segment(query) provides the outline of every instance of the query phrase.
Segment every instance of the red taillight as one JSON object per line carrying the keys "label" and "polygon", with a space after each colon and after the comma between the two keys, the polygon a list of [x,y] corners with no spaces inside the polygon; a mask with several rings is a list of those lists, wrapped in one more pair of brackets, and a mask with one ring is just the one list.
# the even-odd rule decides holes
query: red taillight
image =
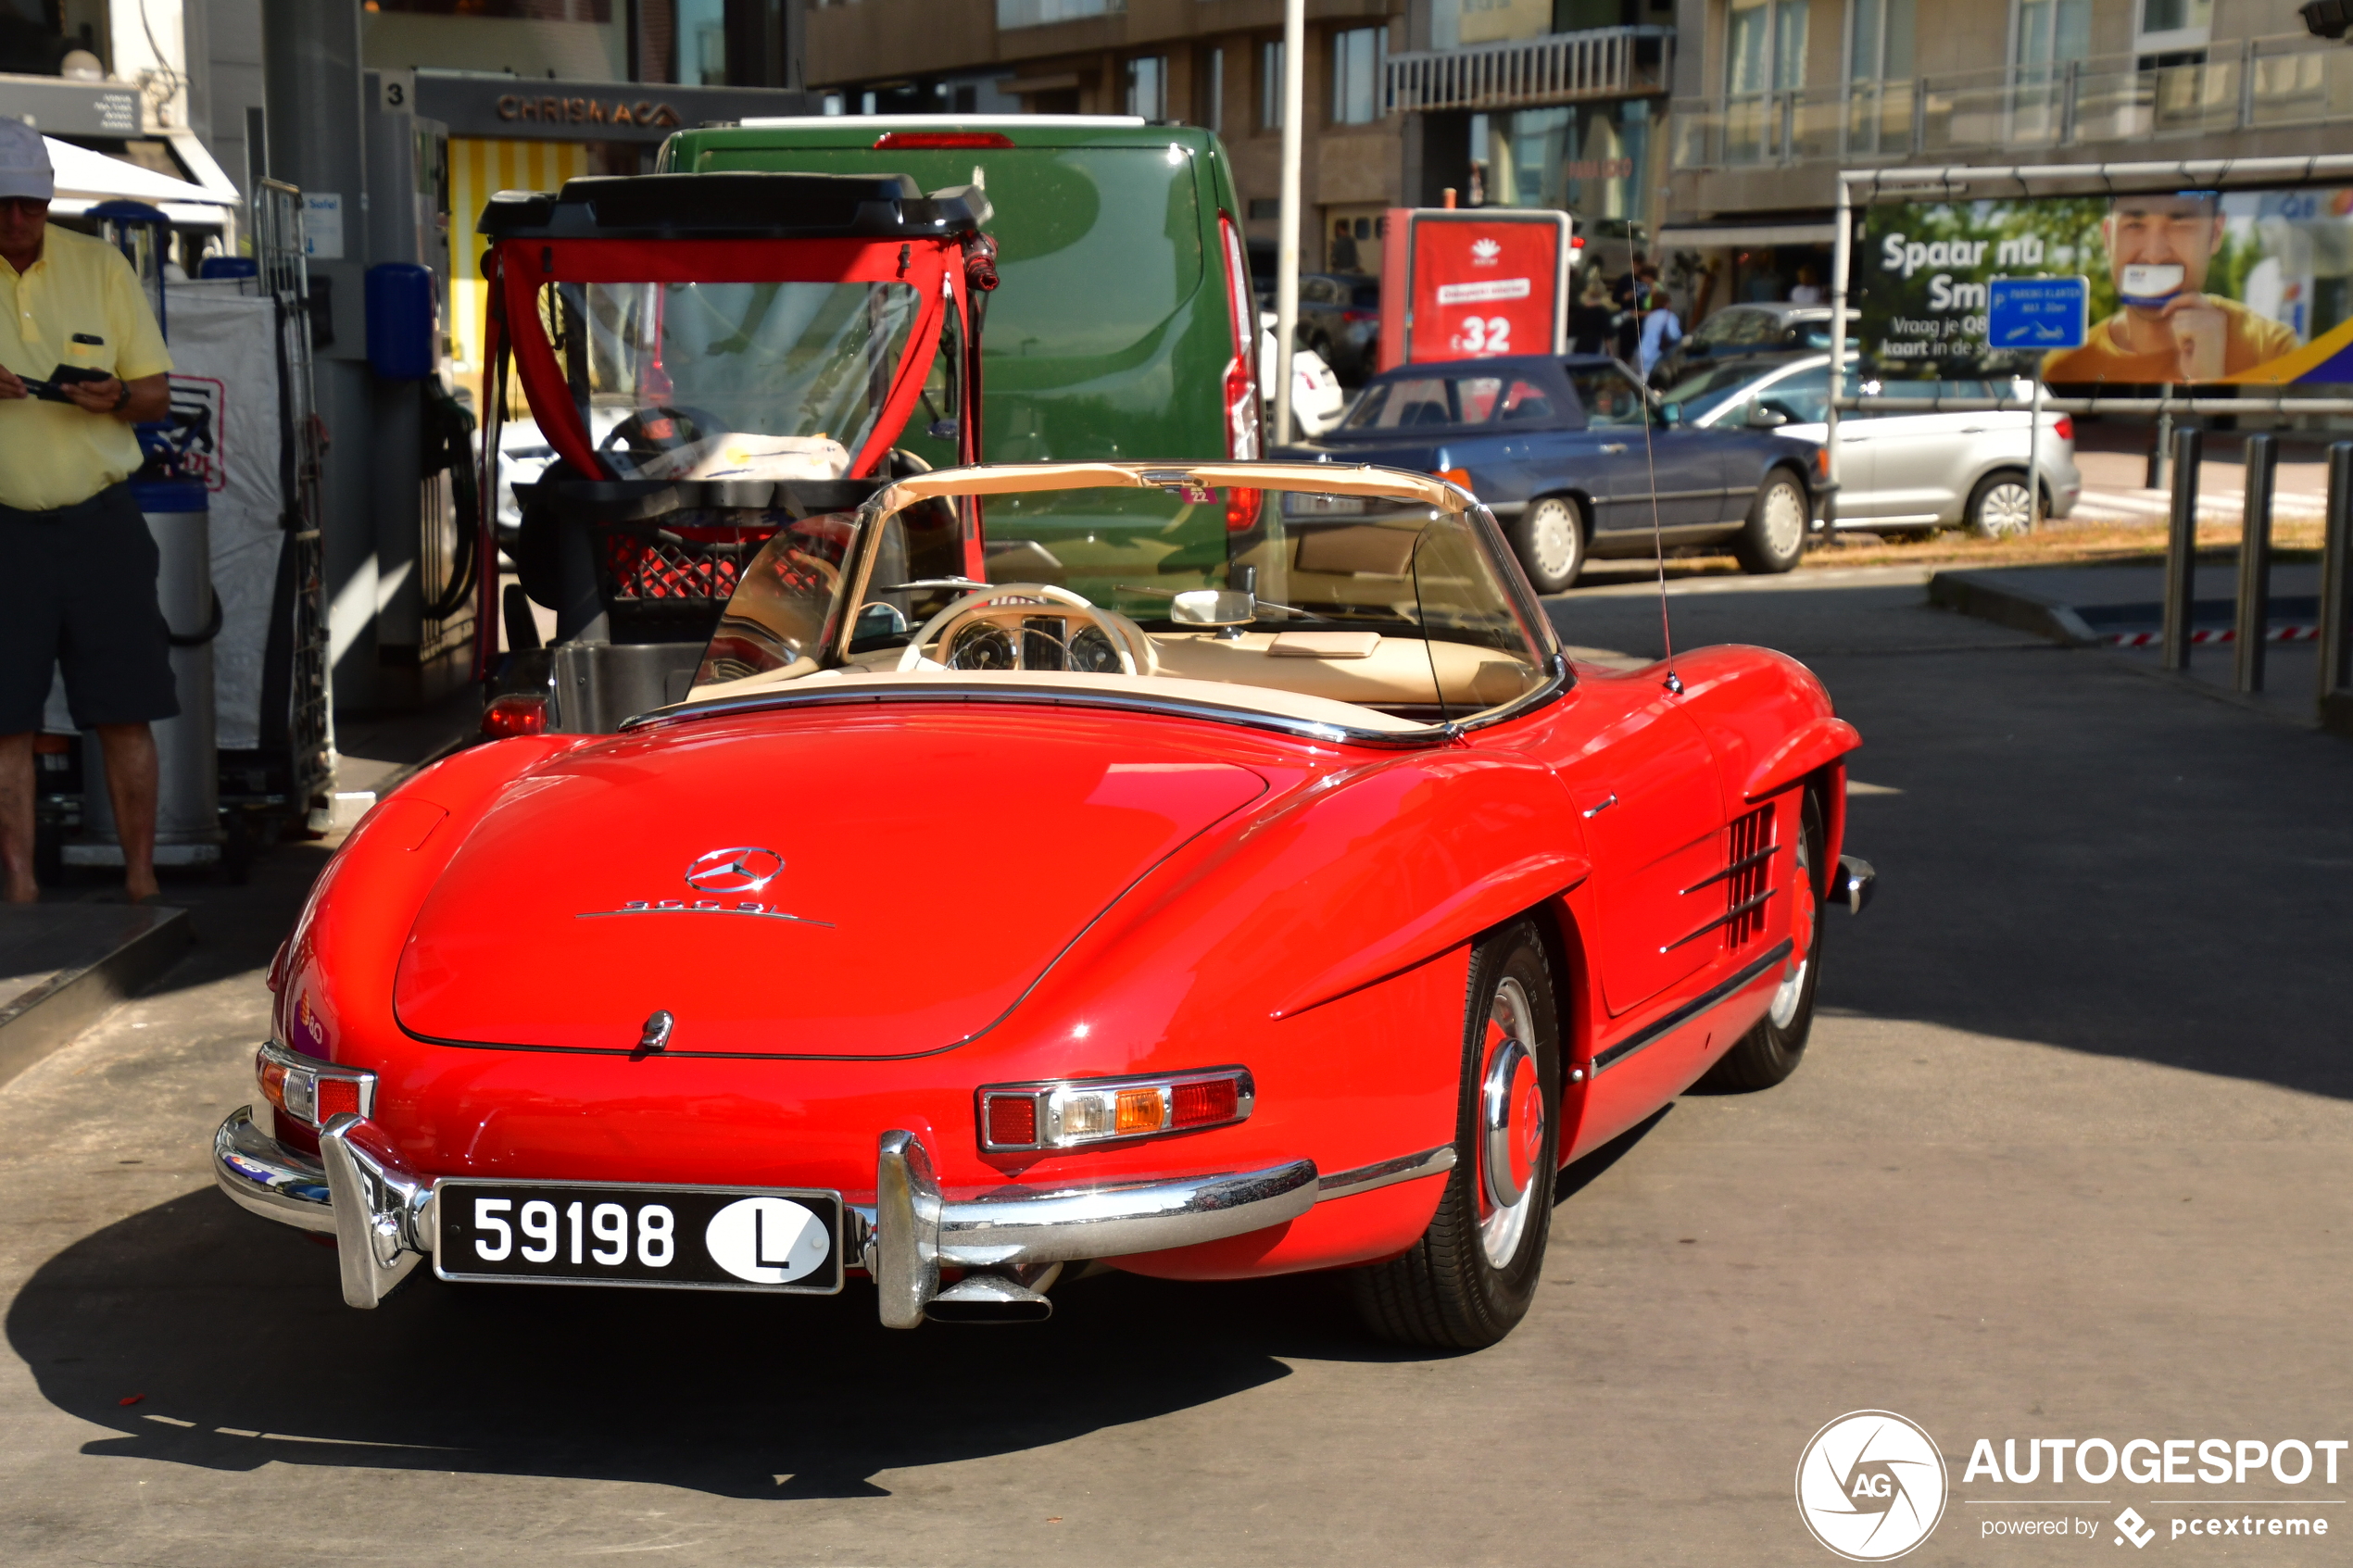
{"label": "red taillight", "polygon": [[1210,1124],[1234,1119],[1238,1111],[1239,1091],[1237,1081],[1230,1077],[1205,1081],[1179,1084],[1173,1089],[1170,1122],[1173,1129]]}
{"label": "red taillight", "polygon": [[1573,251],[1584,248],[1586,244],[1586,239],[1582,235],[1572,236],[1570,244]]}
{"label": "red taillight", "polygon": [[1343,320],[1349,322],[1377,322],[1379,318],[1378,310],[1360,309],[1351,309],[1343,312]]}
{"label": "red taillight", "polygon": [[1227,429],[1228,457],[1237,460],[1254,460],[1261,456],[1261,410],[1254,369],[1254,303],[1239,232],[1229,213],[1219,212],[1220,236],[1225,256],[1233,357],[1223,378]]}
{"label": "red taillight", "polygon": [[1228,1067],[1149,1078],[1062,1080],[983,1086],[977,1093],[981,1147],[990,1152],[1063,1149],[1230,1124],[1249,1118],[1254,1106],[1254,1084],[1246,1069]]}
{"label": "red taillight", "polygon": [[993,1147],[1026,1147],[1037,1143],[1037,1100],[1032,1095],[1002,1095],[986,1097],[985,1142]]}
{"label": "red taillight", "polygon": [[510,694],[497,698],[484,709],[481,723],[481,733],[487,738],[506,738],[514,736],[543,734],[547,729],[547,699],[538,696]]}
{"label": "red taillight", "polygon": [[1229,532],[1243,532],[1254,527],[1258,522],[1263,506],[1264,491],[1252,488],[1231,488],[1227,491],[1226,510],[1226,526]]}
{"label": "red taillight", "polygon": [[2058,416],[2054,426],[2054,432],[2057,438],[2064,441],[2072,441],[2074,437],[2074,427],[2071,417],[2063,414]]}
{"label": "red taillight", "polygon": [[873,144],[873,150],[1010,149],[1016,145],[1010,138],[1000,133],[972,132],[890,132],[880,136]]}
{"label": "red taillight", "polygon": [[322,1126],[338,1115],[360,1113],[360,1095],[359,1083],[353,1079],[323,1076],[319,1077],[316,1088],[316,1120]]}

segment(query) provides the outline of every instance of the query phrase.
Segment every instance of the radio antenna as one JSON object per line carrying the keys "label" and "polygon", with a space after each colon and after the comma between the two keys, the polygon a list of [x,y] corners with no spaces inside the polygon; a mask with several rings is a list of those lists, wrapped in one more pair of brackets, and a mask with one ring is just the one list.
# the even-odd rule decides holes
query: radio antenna
{"label": "radio antenna", "polygon": [[[1652,441],[1653,395],[1646,384],[1639,386],[1654,533],[1655,558],[1665,661],[1668,671],[1663,685],[1672,694],[1680,696],[1685,690],[1675,667],[1675,656],[1664,573],[1663,534],[1658,506],[1655,453]],[[1638,284],[1637,301],[1643,297]]]}

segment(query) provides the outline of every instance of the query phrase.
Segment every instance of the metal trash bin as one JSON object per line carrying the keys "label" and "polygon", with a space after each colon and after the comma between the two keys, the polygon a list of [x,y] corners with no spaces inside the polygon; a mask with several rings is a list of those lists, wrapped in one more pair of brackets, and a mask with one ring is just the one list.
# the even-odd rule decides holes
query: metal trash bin
{"label": "metal trash bin", "polygon": [[[196,481],[133,481],[132,487],[160,552],[158,600],[171,636],[171,666],[181,712],[153,726],[158,752],[159,784],[155,863],[159,866],[211,865],[221,859],[223,835],[220,821],[212,642],[221,628],[222,609],[210,576],[208,501],[206,487]],[[66,864],[120,866],[122,859],[98,736],[83,735],[84,809],[82,839],[63,847]]]}

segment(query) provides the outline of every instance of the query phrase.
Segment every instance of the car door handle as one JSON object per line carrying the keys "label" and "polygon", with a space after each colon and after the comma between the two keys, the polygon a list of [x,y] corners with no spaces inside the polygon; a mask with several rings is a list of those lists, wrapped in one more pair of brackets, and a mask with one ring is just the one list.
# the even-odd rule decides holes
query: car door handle
{"label": "car door handle", "polygon": [[1629,449],[1628,444],[1622,443],[1604,444],[1599,449],[1604,455],[1622,455]]}
{"label": "car door handle", "polygon": [[1594,791],[1581,791],[1579,797],[1582,816],[1587,820],[1591,820],[1605,810],[1618,804],[1618,799],[1614,791],[1601,791],[1599,800],[1593,799]]}

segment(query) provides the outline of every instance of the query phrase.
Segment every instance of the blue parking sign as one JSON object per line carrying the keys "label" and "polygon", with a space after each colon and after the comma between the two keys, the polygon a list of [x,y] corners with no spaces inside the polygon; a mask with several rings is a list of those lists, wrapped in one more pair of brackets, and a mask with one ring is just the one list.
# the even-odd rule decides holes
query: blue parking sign
{"label": "blue parking sign", "polygon": [[2085,342],[2088,331],[2089,282],[2085,276],[2069,278],[1998,279],[1990,281],[1987,337],[1989,348],[2050,350],[2079,347]]}

